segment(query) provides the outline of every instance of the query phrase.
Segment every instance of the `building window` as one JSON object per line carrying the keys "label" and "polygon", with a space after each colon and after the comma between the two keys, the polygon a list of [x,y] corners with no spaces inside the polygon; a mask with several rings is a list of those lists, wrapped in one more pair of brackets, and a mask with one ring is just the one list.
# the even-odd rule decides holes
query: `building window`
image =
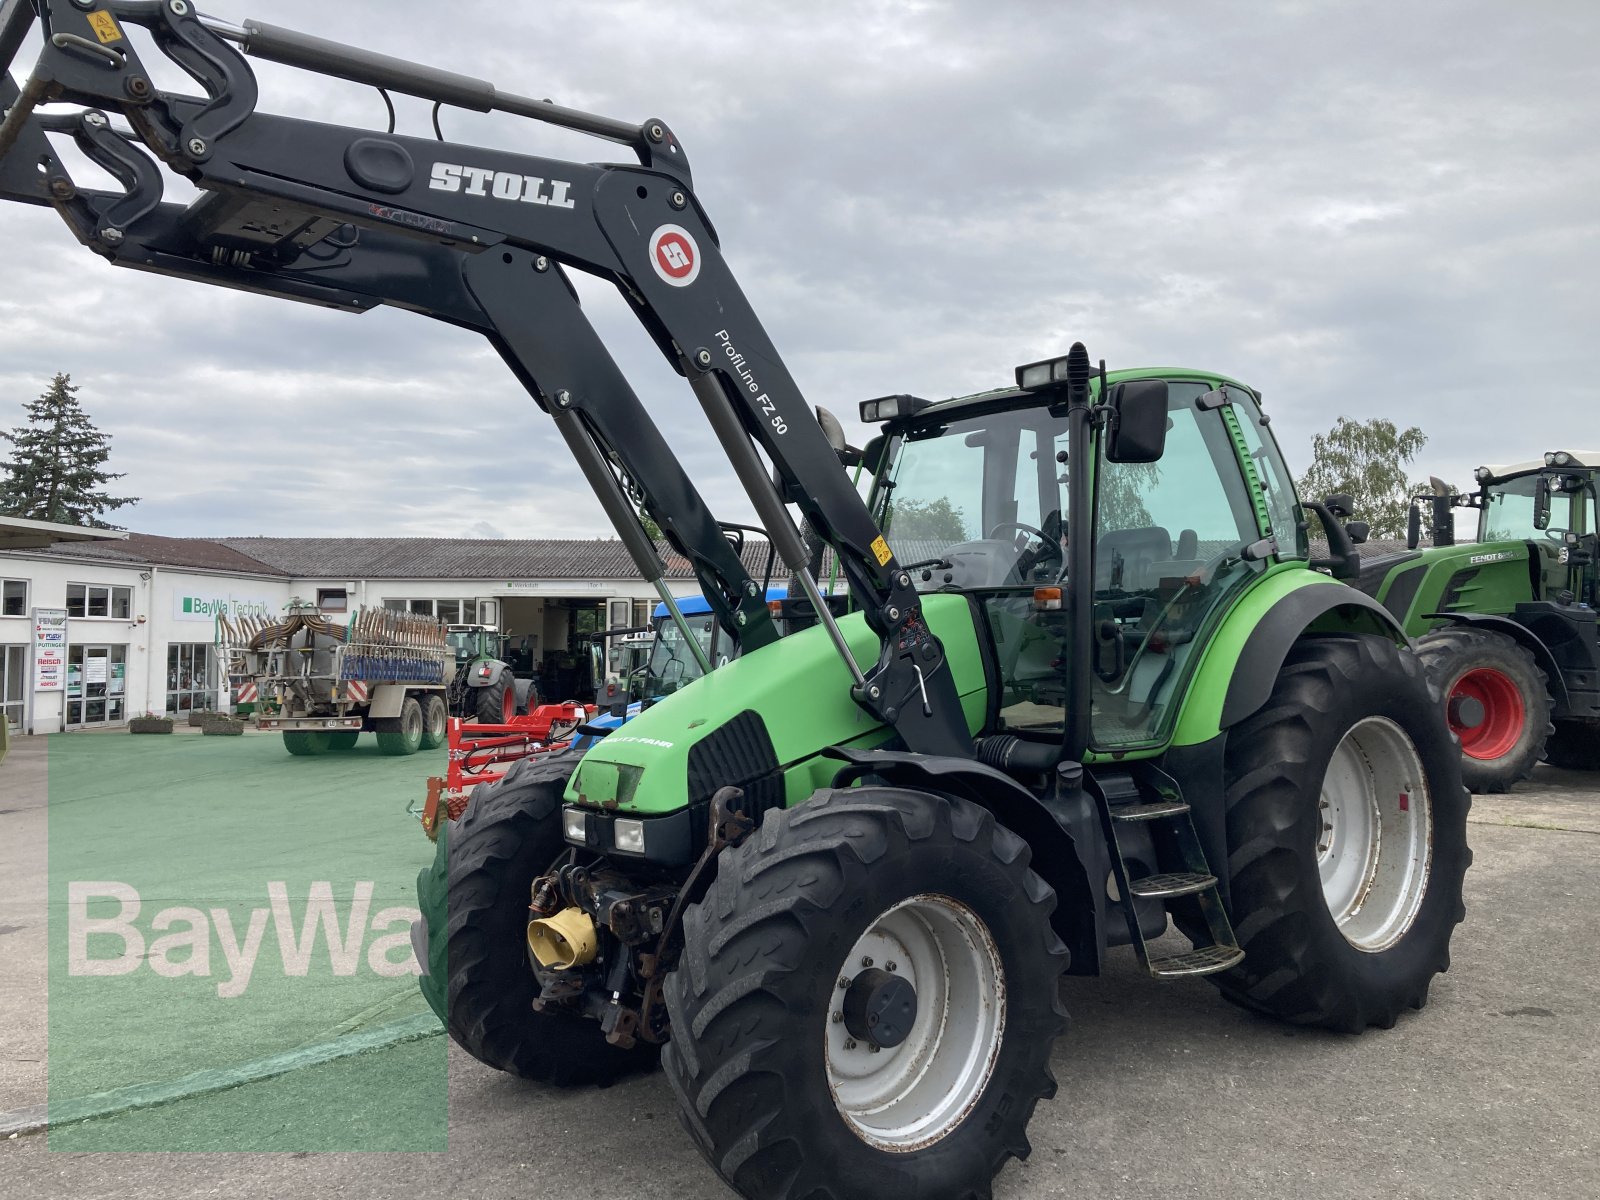
{"label": "building window", "polygon": [[346,588],[318,588],[317,593],[317,607],[321,610],[327,612],[346,612],[348,604],[347,592]]}
{"label": "building window", "polygon": [[211,684],[214,666],[213,647],[206,643],[175,643],[168,646],[166,708],[169,713],[209,708],[213,703],[214,690]]}
{"label": "building window", "polygon": [[[474,624],[480,621],[479,601],[469,598],[416,599],[400,598],[385,598],[382,603],[385,609],[433,616],[448,624]],[[486,610],[490,602],[485,602]]]}
{"label": "building window", "polygon": [[0,581],[0,616],[27,616],[27,581],[6,579]]}
{"label": "building window", "polygon": [[27,647],[20,645],[0,646],[0,713],[11,725],[21,727],[24,717],[24,701],[26,693]]}
{"label": "building window", "polygon": [[131,587],[69,583],[66,592],[66,606],[69,617],[128,619],[131,615]]}

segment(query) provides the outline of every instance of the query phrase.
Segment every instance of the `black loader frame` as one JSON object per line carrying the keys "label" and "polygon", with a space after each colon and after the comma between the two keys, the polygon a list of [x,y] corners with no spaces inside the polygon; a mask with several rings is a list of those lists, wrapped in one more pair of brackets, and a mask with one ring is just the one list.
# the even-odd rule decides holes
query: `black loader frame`
{"label": "black loader frame", "polygon": [[[558,427],[641,572],[681,621],[662,581],[663,565],[638,521],[636,500],[691,563],[722,627],[752,649],[778,637],[763,595],[583,313],[565,270],[584,271],[614,282],[671,364],[687,377],[781,558],[801,582],[854,678],[854,700],[916,751],[970,756],[970,745],[941,645],[925,626],[911,577],[897,564],[806,402],[722,258],[714,231],[694,194],[688,159],[669,126],[657,119],[635,125],[501,92],[480,81],[251,21],[239,27],[201,16],[187,0],[5,0],[0,10],[0,106],[0,198],[55,207],[82,243],[114,264],[355,312],[386,303],[483,333]],[[257,113],[255,81],[243,53],[467,109],[510,113],[618,143],[636,154],[639,165],[590,165]],[[829,543],[881,647],[876,663],[857,664],[807,572],[811,556],[784,503],[796,503],[814,533]],[[203,99],[156,90],[124,31],[139,25],[206,93]],[[46,133],[64,134],[123,185],[121,193],[80,190],[50,147]],[[31,76],[18,88],[8,69],[36,19],[46,43]],[[162,201],[162,173],[150,154],[204,193],[187,207]],[[37,111],[52,101],[88,107],[69,116]]]}

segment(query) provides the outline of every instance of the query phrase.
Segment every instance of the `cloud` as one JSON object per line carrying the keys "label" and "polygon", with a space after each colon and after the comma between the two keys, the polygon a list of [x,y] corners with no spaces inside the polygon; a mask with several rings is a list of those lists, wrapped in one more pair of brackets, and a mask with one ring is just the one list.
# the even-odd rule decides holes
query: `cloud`
{"label": "cloud", "polygon": [[[376,26],[362,9],[285,0],[273,22],[495,80],[499,88],[633,120],[660,115],[679,133],[728,260],[807,398],[835,410],[859,439],[855,401],[895,391],[942,397],[1005,383],[1014,364],[1057,353],[1079,338],[1114,367],[1159,362],[1221,369],[1262,389],[1292,467],[1305,468],[1311,437],[1342,415],[1391,417],[1431,437],[1417,469],[1461,481],[1476,463],[1581,441],[1600,256],[1598,102],[1588,62],[1600,11],[1583,3],[1541,5],[1536,18],[1486,2],[1173,6],[923,3],[704,6],[661,0],[514,7],[393,0]],[[119,520],[158,533],[587,536],[608,527],[553,428],[481,338],[393,310],[356,317],[111,268],[78,246],[50,211],[0,208],[0,425],[62,369],[113,442],[122,490],[145,498]],[[585,308],[691,476],[722,516],[751,515],[692,395],[604,281],[581,284]],[[257,62],[265,111],[381,127],[383,105],[370,90]],[[619,148],[505,116],[444,111],[446,136],[480,145],[599,161],[627,157]],[[398,97],[402,131],[428,130],[428,105]],[[183,73],[162,67],[161,86],[186,87]]]}

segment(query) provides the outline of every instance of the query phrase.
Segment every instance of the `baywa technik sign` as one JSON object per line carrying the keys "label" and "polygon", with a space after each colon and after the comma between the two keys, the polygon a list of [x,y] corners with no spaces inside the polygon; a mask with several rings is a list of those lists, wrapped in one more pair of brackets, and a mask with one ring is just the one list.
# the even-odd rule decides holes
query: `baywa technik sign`
{"label": "baywa technik sign", "polygon": [[245,616],[268,616],[276,614],[280,605],[277,600],[259,597],[242,596],[235,594],[200,594],[189,592],[173,592],[173,617],[177,620],[211,623],[219,616],[234,618]]}

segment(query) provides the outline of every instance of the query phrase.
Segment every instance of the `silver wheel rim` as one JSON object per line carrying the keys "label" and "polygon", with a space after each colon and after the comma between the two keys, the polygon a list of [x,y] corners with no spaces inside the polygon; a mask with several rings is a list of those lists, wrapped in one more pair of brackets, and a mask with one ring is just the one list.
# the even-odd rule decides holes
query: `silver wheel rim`
{"label": "silver wheel rim", "polygon": [[1389,948],[1411,928],[1425,895],[1431,858],[1431,799],[1421,759],[1411,739],[1394,721],[1383,717],[1367,717],[1351,728],[1333,751],[1321,790],[1321,825],[1318,835],[1318,865],[1325,902],[1340,932],[1352,946],[1373,954]]}
{"label": "silver wheel rim", "polygon": [[426,733],[429,740],[440,741],[445,733],[446,720],[443,711],[443,705],[434,697],[429,699],[424,714]]}
{"label": "silver wheel rim", "polygon": [[[832,991],[825,1020],[826,1070],[835,1105],[849,1127],[865,1142],[887,1151],[908,1152],[924,1148],[946,1137],[972,1110],[991,1079],[1003,1040],[1006,1006],[1004,971],[993,939],[983,921],[964,904],[947,896],[925,893],[900,902],[877,917],[847,955]],[[908,1036],[897,1046],[873,1050],[870,1043],[853,1039],[842,1019],[842,1000],[855,973],[872,966],[901,975],[917,990],[917,1013]]]}

